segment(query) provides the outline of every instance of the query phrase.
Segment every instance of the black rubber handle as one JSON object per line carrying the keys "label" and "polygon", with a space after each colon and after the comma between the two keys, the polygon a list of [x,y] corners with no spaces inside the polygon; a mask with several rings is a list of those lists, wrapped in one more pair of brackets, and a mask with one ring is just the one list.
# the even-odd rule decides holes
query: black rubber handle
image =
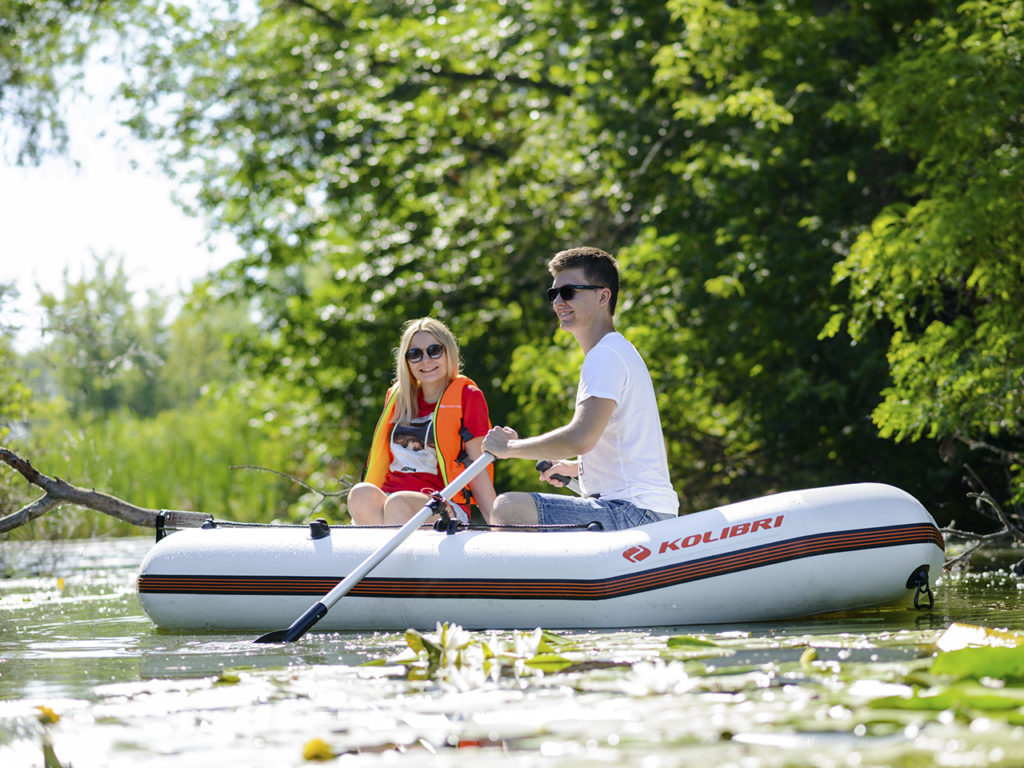
{"label": "black rubber handle", "polygon": [[[549,460],[539,460],[535,465],[537,470],[543,473],[553,465]],[[555,474],[550,477],[560,482],[565,486],[569,486],[572,478],[568,476],[560,474]]]}

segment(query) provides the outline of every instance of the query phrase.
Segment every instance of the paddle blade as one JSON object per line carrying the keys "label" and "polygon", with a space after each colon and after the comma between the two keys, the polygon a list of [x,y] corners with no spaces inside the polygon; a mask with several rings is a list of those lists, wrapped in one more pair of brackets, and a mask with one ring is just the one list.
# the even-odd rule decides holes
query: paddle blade
{"label": "paddle blade", "polygon": [[285,630],[279,630],[267,633],[261,636],[253,642],[257,643],[270,644],[294,642],[300,638],[327,613],[328,609],[322,602],[317,602]]}
{"label": "paddle blade", "polygon": [[278,630],[267,633],[259,637],[253,641],[254,643],[267,644],[276,644],[289,642],[287,637],[289,630],[285,629],[286,630]]}

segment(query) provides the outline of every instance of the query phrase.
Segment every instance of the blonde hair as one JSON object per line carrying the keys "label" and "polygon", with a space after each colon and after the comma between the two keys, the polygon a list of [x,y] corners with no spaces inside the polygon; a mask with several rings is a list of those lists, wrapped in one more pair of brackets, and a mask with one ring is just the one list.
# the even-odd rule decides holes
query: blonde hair
{"label": "blonde hair", "polygon": [[408,424],[418,417],[418,400],[419,384],[412,375],[406,357],[414,335],[422,331],[433,335],[444,348],[447,362],[447,377],[450,384],[459,374],[459,347],[456,337],[442,321],[429,317],[425,317],[408,321],[404,326],[400,344],[395,353],[395,380],[397,387],[393,424]]}

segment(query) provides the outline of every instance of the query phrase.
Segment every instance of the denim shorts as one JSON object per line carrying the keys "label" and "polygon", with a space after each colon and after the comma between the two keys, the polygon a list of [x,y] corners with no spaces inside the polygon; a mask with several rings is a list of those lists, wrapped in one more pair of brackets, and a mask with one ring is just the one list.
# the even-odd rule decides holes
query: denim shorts
{"label": "denim shorts", "polygon": [[600,523],[605,531],[626,529],[675,517],[674,515],[658,513],[638,507],[628,500],[573,496],[560,494],[530,493],[538,510],[538,521],[540,525]]}

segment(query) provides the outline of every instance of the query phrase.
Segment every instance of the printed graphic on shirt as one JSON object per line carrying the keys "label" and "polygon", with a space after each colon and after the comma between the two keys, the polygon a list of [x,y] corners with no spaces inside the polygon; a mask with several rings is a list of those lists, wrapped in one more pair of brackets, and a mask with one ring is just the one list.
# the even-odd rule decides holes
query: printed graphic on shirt
{"label": "printed graphic on shirt", "polygon": [[437,474],[439,471],[432,428],[433,414],[420,418],[407,425],[397,425],[392,432],[391,445],[393,460],[389,469],[394,472],[411,472],[431,474]]}

